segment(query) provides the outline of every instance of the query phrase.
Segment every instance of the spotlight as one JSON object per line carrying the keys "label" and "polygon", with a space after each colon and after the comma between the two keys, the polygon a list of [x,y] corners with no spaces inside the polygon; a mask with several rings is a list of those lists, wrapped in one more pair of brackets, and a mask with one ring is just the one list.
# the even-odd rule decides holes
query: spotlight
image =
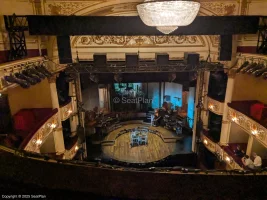
{"label": "spotlight", "polygon": [[100,82],[99,81],[99,79],[98,75],[94,74],[90,74],[90,77],[89,77],[91,81],[95,82],[96,83]]}
{"label": "spotlight", "polygon": [[122,82],[122,74],[114,74],[114,80],[119,83]]}
{"label": "spotlight", "polygon": [[77,145],[75,148],[75,151],[78,151],[79,147]]}
{"label": "spotlight", "polygon": [[249,62],[247,61],[243,63],[241,67],[236,70],[236,73],[238,73],[243,69],[249,65]]}
{"label": "spotlight", "polygon": [[208,142],[205,138],[203,142],[206,146],[208,143]]}

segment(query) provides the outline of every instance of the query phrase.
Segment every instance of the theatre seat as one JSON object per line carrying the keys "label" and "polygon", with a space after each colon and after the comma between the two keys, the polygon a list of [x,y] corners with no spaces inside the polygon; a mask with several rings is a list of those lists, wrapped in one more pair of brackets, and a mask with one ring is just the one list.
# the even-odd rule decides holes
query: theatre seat
{"label": "theatre seat", "polygon": [[[23,109],[14,115],[14,129],[16,136],[19,136],[22,140],[20,143],[19,148],[22,149],[24,148],[38,129],[42,127],[45,122],[56,113],[59,111],[57,109],[47,108],[34,108],[32,109]],[[8,139],[7,143],[11,144],[11,143]]]}

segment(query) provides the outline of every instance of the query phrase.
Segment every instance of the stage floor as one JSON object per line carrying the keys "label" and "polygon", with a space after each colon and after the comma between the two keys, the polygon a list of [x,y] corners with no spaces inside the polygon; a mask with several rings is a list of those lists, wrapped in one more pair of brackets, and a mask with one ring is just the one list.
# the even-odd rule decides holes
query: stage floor
{"label": "stage floor", "polygon": [[[102,156],[111,158],[120,161],[132,163],[147,163],[151,162],[158,161],[170,155],[180,154],[185,153],[191,153],[191,136],[186,136],[181,140],[176,142],[177,136],[172,132],[161,127],[154,127],[143,124],[127,124],[116,130],[111,132],[106,138],[105,136],[104,142],[111,141],[116,141],[111,145],[102,145],[102,151],[104,155]],[[130,143],[132,142],[130,137],[131,133],[126,133],[118,137],[117,136],[121,130],[128,129],[132,129],[137,127],[147,127],[151,130],[157,130],[161,134],[163,138],[169,138],[164,140],[157,135],[152,133],[148,133],[148,144],[144,145],[131,147]]]}

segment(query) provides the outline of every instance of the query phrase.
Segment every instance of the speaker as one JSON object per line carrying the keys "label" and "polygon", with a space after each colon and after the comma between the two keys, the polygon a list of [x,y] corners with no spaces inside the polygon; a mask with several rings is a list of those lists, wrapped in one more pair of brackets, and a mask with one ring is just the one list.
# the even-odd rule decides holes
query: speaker
{"label": "speaker", "polygon": [[232,55],[232,35],[221,35],[220,37],[220,41],[219,56],[219,60],[222,61],[231,61]]}
{"label": "speaker", "polygon": [[165,53],[156,53],[156,64],[159,65],[164,65],[162,66],[167,65],[168,65],[169,61],[169,54]]}
{"label": "speaker", "polygon": [[124,56],[126,56],[126,67],[137,67],[139,63],[139,57],[137,53],[128,53]]}
{"label": "speaker", "polygon": [[107,58],[106,54],[99,53],[95,53],[93,56],[94,60],[94,62],[93,62],[95,67],[105,67],[107,63]]}
{"label": "speaker", "polygon": [[191,52],[193,53],[187,52],[185,52],[184,55],[184,60],[185,64],[193,66],[199,65],[200,55],[197,53]]}
{"label": "speaker", "polygon": [[58,50],[59,60],[60,64],[65,64],[72,63],[72,57],[70,41],[70,37],[68,36],[57,36],[57,40]]}

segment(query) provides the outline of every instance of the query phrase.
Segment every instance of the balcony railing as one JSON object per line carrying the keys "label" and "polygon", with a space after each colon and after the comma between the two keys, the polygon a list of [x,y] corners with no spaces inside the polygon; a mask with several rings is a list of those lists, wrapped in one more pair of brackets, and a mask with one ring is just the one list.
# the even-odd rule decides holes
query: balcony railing
{"label": "balcony railing", "polygon": [[220,102],[211,98],[212,97],[208,97],[208,110],[218,115],[223,115],[224,107],[224,103],[222,102]]}
{"label": "balcony railing", "polygon": [[210,139],[202,132],[201,137],[201,139],[206,148],[211,152],[214,153],[216,152],[216,143],[214,142]]}
{"label": "balcony railing", "polygon": [[267,129],[263,126],[254,120],[242,113],[232,108],[228,107],[228,119],[242,127],[246,132],[253,136],[261,143],[267,148]]}
{"label": "balcony railing", "polygon": [[65,143],[65,148],[66,150],[64,156],[65,159],[69,160],[73,159],[73,158],[76,154],[79,148],[78,145],[78,137],[76,136],[72,138],[69,144],[66,145]]}
{"label": "balcony railing", "polygon": [[220,145],[214,142],[203,132],[201,134],[201,139],[203,143],[208,150],[213,153],[217,156],[219,160],[223,161],[227,164],[230,169],[242,169],[242,167],[237,163],[235,161]]}
{"label": "balcony railing", "polygon": [[73,113],[73,108],[71,98],[67,103],[61,106],[60,107],[61,120],[64,121],[70,117]]}
{"label": "balcony railing", "polygon": [[31,131],[33,132],[26,137],[20,146],[20,149],[23,149],[27,151],[33,152],[40,153],[40,148],[49,135],[49,134],[53,132],[55,128],[59,125],[58,118],[58,112],[56,108],[51,114],[52,115],[48,116],[47,117],[44,121],[42,126],[37,129],[36,131]]}

